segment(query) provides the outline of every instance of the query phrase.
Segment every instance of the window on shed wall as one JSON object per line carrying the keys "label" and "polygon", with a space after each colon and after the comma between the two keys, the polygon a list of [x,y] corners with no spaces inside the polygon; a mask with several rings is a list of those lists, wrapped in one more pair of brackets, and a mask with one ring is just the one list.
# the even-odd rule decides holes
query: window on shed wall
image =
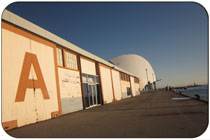
{"label": "window on shed wall", "polygon": [[63,54],[62,49],[58,48],[56,48],[57,58],[57,65],[59,66],[63,66]]}
{"label": "window on shed wall", "polygon": [[65,65],[67,68],[76,69],[77,70],[78,69],[77,64],[77,56],[76,55],[66,51],[65,53],[65,57],[66,61],[65,60]]}
{"label": "window on shed wall", "polygon": [[120,73],[120,78],[122,81],[122,73]]}
{"label": "window on shed wall", "polygon": [[139,83],[139,79],[138,78],[134,78],[134,82],[137,83]]}
{"label": "window on shed wall", "polygon": [[87,76],[89,75],[85,74],[82,74],[82,79],[83,83],[88,83]]}
{"label": "window on shed wall", "polygon": [[120,73],[120,79],[126,81],[130,81],[129,75],[124,73]]}

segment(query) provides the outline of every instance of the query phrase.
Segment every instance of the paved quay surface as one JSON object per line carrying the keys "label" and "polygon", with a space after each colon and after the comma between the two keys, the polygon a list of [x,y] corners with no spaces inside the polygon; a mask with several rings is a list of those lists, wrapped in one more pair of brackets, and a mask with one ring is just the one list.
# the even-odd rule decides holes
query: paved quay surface
{"label": "paved quay surface", "polygon": [[206,130],[208,123],[208,104],[203,102],[191,99],[185,100],[172,100],[173,97],[180,98],[184,97],[171,92],[159,91],[141,95],[116,102],[93,108],[69,114],[53,119],[26,126],[8,131],[6,132],[11,136],[16,137],[39,138],[44,137],[51,138],[53,137],[58,138],[89,137],[95,137],[100,138],[111,137],[128,138],[132,137],[141,138],[159,138],[157,137],[177,138],[181,137],[184,138],[188,137],[190,138],[199,136]]}

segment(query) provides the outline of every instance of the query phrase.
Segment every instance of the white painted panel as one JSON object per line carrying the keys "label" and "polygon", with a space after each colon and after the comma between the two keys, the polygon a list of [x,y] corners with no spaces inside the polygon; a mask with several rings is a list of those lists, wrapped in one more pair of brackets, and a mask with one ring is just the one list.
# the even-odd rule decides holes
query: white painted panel
{"label": "white painted panel", "polygon": [[139,86],[140,88],[139,83],[135,83],[135,85],[136,95],[140,95]]}
{"label": "white painted panel", "polygon": [[121,86],[122,94],[122,98],[127,98],[132,96],[128,96],[127,93],[127,91],[128,93],[127,88],[130,88],[130,82],[129,81],[125,81],[121,80]]}
{"label": "white painted panel", "polygon": [[[19,126],[21,126],[43,120],[51,118],[51,112],[58,111],[58,105],[56,85],[55,76],[55,67],[54,62],[53,49],[40,43],[31,40],[27,38],[4,29],[2,29],[2,89],[2,122],[12,121],[13,120],[17,120]],[[20,75],[22,70],[23,60],[24,60],[25,52],[29,52],[35,54],[36,54],[46,86],[50,99],[44,100],[40,89],[32,90],[34,89],[27,89],[26,91],[25,100],[21,102],[15,102],[15,99],[19,82]],[[35,75],[34,71],[35,70],[31,69],[29,78],[34,77]]]}
{"label": "white painted panel", "polygon": [[83,108],[82,98],[81,87],[80,76],[79,71],[75,71],[62,68],[58,68],[59,79],[60,91],[61,101],[62,109],[62,113],[65,114],[76,111],[84,109]]}
{"label": "white painted panel", "polygon": [[100,75],[101,73],[100,77],[102,82],[101,84],[102,84],[104,101],[106,101],[108,103],[112,102],[113,98],[113,94],[112,85],[111,76],[110,69],[106,68],[102,66],[100,66]]}
{"label": "white painted panel", "polygon": [[[14,120],[17,120],[18,126],[18,127],[33,123],[37,122],[36,112],[35,109],[36,109],[35,106],[35,94],[33,89],[27,89],[26,92],[26,94],[24,102],[17,102],[15,103],[14,101],[10,103],[14,104],[9,108],[12,110],[7,110],[7,111],[10,115],[15,115],[13,116],[17,119]],[[11,112],[13,109],[17,109],[16,110],[15,114],[14,114]],[[16,95],[16,90],[15,93]]]}
{"label": "white painted panel", "polygon": [[[53,48],[40,43],[35,41],[31,40],[31,52],[34,54],[36,54],[41,70],[46,86],[50,99],[44,99],[42,94],[41,89],[36,89],[35,92],[35,99],[36,113],[37,121],[39,121],[49,119],[51,118],[51,112],[59,111],[58,110],[58,103],[57,94],[56,83],[55,72],[54,55]],[[36,73],[32,74],[35,75],[35,74]]]}
{"label": "white painted panel", "polygon": [[114,91],[115,99],[117,100],[121,100],[122,96],[121,91],[121,87],[119,73],[118,71],[112,70],[112,75],[113,83]]}
{"label": "white painted panel", "polygon": [[15,99],[17,91],[20,75],[25,54],[26,51],[31,53],[30,48],[30,41],[29,39],[16,34],[7,30],[3,29],[2,30],[2,122],[5,122],[14,120],[18,120],[18,126],[23,126],[21,125],[32,123],[36,121],[34,109],[34,97],[33,90],[31,89],[27,89],[26,91],[25,102],[15,102]]}
{"label": "white painted panel", "polygon": [[81,69],[82,73],[84,73],[92,75],[96,75],[96,67],[94,62],[86,60],[86,59],[81,58],[80,60],[81,62]]}
{"label": "white painted panel", "polygon": [[135,86],[134,81],[134,77],[130,76],[131,87],[132,91],[132,95],[135,96],[136,94]]}

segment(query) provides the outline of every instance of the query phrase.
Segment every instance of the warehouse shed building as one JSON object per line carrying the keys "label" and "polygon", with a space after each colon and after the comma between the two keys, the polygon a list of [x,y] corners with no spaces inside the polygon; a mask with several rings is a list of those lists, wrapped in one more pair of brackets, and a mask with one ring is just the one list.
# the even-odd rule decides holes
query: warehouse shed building
{"label": "warehouse shed building", "polygon": [[2,16],[2,125],[5,130],[9,130],[18,127],[57,117],[66,114],[80,110],[117,101],[140,94],[139,85],[139,79],[137,75],[127,71],[101,58],[96,56],[57,36],[26,20],[14,14],[9,11],[5,10]]}

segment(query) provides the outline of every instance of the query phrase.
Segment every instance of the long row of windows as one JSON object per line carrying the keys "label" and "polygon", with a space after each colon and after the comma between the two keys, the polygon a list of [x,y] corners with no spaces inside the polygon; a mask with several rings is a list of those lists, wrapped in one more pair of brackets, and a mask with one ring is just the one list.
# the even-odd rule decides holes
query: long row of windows
{"label": "long row of windows", "polygon": [[130,81],[130,79],[129,75],[124,73],[120,73],[120,79],[126,81]]}
{"label": "long row of windows", "polygon": [[[73,70],[78,70],[77,60],[77,56],[74,54],[67,51],[62,50],[64,49],[56,48],[57,56],[57,62],[58,66],[62,66],[63,67],[65,66],[66,68],[75,69]],[[65,64],[63,63],[65,62]],[[64,56],[65,54],[65,57]],[[65,61],[64,60],[65,58]]]}
{"label": "long row of windows", "polygon": [[[58,66],[60,66],[76,70],[78,70],[77,57],[75,54],[71,53],[70,52],[65,50],[64,52],[64,50],[60,48],[56,48],[57,56],[57,62]],[[126,81],[130,81],[130,78],[128,74],[122,73],[120,71],[120,79]],[[134,81],[135,83],[139,83],[139,79],[135,77],[134,76]],[[63,63],[65,62],[65,64]],[[65,54],[65,57],[64,56]],[[64,60],[65,58],[65,61]]]}

